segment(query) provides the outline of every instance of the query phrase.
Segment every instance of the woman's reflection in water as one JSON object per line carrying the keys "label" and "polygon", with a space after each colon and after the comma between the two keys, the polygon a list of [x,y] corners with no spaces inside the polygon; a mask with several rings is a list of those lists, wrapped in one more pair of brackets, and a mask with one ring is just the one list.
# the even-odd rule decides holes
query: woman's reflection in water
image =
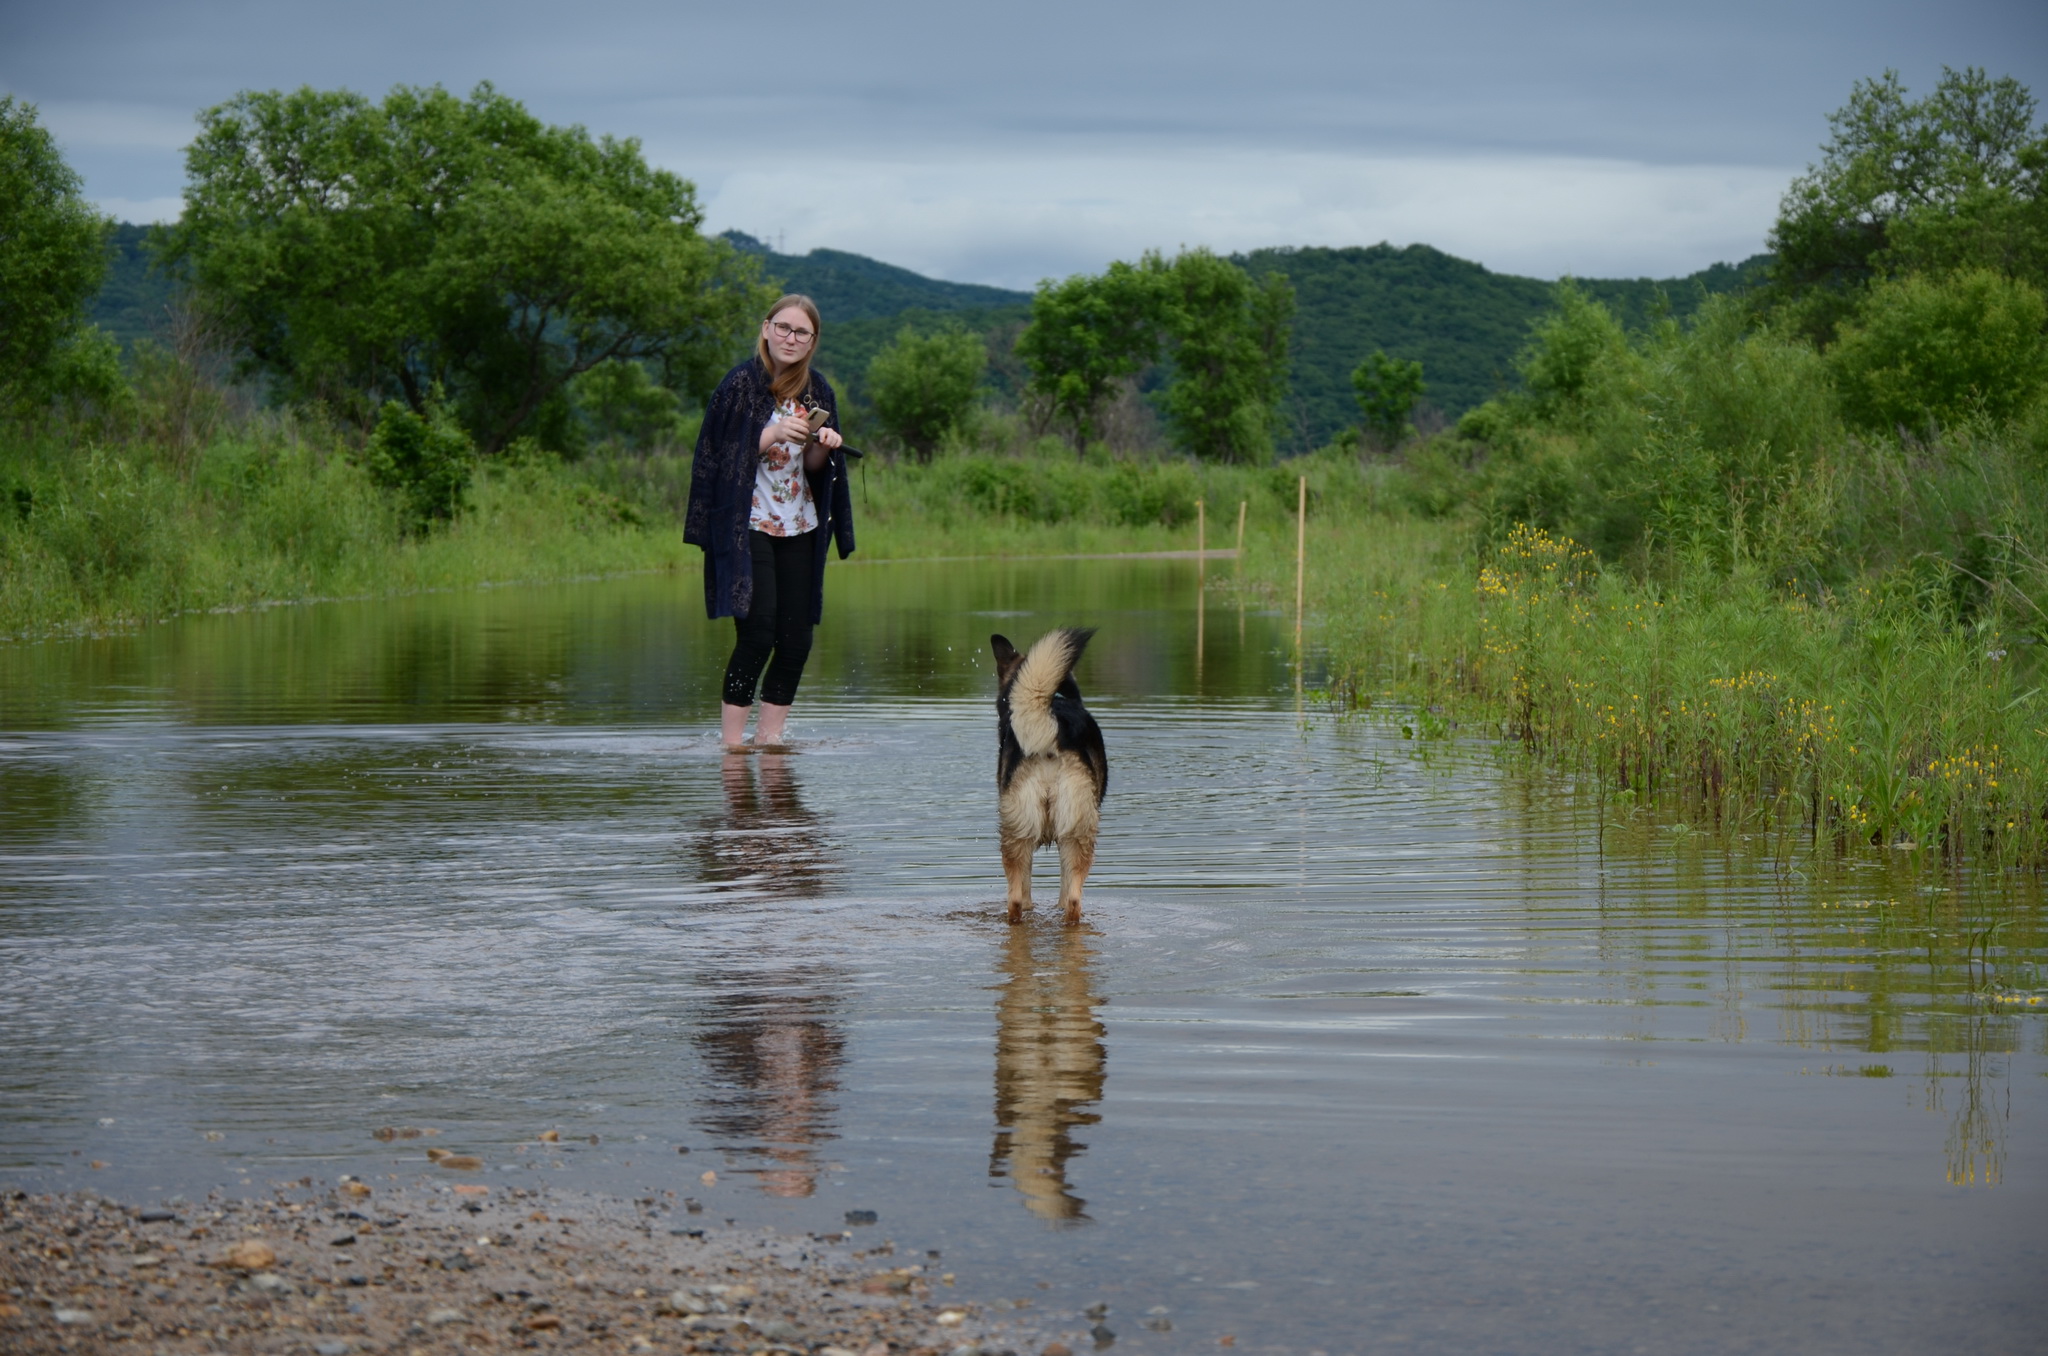
{"label": "woman's reflection in water", "polygon": [[[840,1005],[847,979],[830,964],[800,962],[773,968],[734,967],[705,977],[718,992],[693,1022],[697,1046],[712,1080],[699,1121],[727,1151],[765,1164],[754,1171],[762,1190],[777,1197],[808,1197],[816,1190],[816,1147],[835,1138],[837,1077],[846,1055]],[[788,755],[727,755],[722,764],[726,813],[698,842],[702,879],[774,901],[813,898],[825,891],[835,867],[822,821],[802,803]]]}
{"label": "woman's reflection in water", "polygon": [[999,997],[995,1090],[995,1130],[990,1176],[1008,1175],[1034,1215],[1054,1221],[1086,1219],[1083,1200],[1068,1190],[1067,1162],[1085,1146],[1071,1138],[1072,1127],[1100,1122],[1092,1108],[1103,1094],[1106,1054],[1090,966],[1094,956],[1085,932],[1071,928],[1040,929],[1012,926],[1000,968],[1006,977]]}
{"label": "woman's reflection in water", "polygon": [[725,808],[694,840],[701,881],[728,888],[743,888],[778,899],[814,899],[826,890],[836,866],[823,819],[804,805],[789,755],[765,753],[757,756],[730,754],[721,761]]}

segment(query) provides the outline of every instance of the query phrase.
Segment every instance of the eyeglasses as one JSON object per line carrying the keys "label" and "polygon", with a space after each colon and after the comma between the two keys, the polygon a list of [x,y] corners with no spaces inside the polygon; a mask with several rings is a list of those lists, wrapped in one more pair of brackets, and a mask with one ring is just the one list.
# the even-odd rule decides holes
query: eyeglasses
{"label": "eyeglasses", "polygon": [[814,332],[808,329],[794,326],[774,320],[771,324],[772,330],[781,338],[801,344],[807,344],[815,337]]}

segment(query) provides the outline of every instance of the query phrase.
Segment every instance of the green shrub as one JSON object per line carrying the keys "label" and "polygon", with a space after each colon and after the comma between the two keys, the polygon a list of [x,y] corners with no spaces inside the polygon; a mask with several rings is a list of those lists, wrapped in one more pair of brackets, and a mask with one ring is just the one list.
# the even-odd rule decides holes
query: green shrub
{"label": "green shrub", "polygon": [[1149,464],[1119,463],[1102,482],[1104,510],[1111,521],[1126,526],[1158,525],[1173,526],[1194,521],[1201,490],[1192,467],[1176,462]]}
{"label": "green shrub", "polygon": [[1630,355],[1627,335],[1609,309],[1567,280],[1556,289],[1556,309],[1538,323],[1517,365],[1540,417],[1553,422],[1570,419],[1594,398],[1597,387],[1617,368],[1627,365]]}
{"label": "green shrub", "polygon": [[363,455],[363,464],[376,484],[395,493],[404,505],[412,528],[423,531],[435,522],[453,519],[464,506],[475,458],[474,444],[458,422],[436,402],[424,418],[397,401],[385,403]]}
{"label": "green shrub", "polygon": [[1828,362],[1838,384],[1845,412],[1855,424],[1872,429],[1945,427],[1975,416],[2007,421],[2037,402],[2048,379],[2048,306],[2035,286],[1980,269],[1941,278],[1914,276],[1884,280],[1873,287],[1830,352]]}
{"label": "green shrub", "polygon": [[973,406],[989,358],[981,336],[950,330],[922,336],[906,326],[891,344],[876,354],[866,371],[866,389],[877,418],[887,432],[922,461],[930,461],[941,440],[959,428]]}

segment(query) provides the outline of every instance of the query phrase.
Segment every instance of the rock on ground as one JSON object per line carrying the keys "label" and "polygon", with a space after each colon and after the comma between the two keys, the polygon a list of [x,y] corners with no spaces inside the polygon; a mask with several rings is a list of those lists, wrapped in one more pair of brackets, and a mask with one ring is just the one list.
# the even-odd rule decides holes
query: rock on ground
{"label": "rock on ground", "polygon": [[1000,1329],[918,1263],[899,1266],[888,1245],[857,1251],[846,1234],[807,1236],[711,1226],[653,1196],[639,1200],[481,1187],[377,1187],[346,1181],[332,1190],[301,1189],[266,1200],[213,1200],[147,1210],[86,1193],[0,1196],[0,1349],[9,1353],[240,1354],[267,1356],[344,1356],[357,1352],[445,1353],[507,1350],[711,1353],[801,1352],[819,1356],[990,1356],[1037,1349],[1044,1335]]}

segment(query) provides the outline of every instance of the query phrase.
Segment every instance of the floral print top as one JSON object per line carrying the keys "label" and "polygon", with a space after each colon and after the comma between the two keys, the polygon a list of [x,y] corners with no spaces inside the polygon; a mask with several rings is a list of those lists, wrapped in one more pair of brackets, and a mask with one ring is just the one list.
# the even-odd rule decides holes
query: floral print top
{"label": "floral print top", "polygon": [[[819,517],[803,467],[803,449],[792,442],[773,443],[759,458],[749,520],[749,528],[777,537],[793,537],[817,528]],[[805,411],[791,399],[778,405],[777,418],[801,417]]]}

